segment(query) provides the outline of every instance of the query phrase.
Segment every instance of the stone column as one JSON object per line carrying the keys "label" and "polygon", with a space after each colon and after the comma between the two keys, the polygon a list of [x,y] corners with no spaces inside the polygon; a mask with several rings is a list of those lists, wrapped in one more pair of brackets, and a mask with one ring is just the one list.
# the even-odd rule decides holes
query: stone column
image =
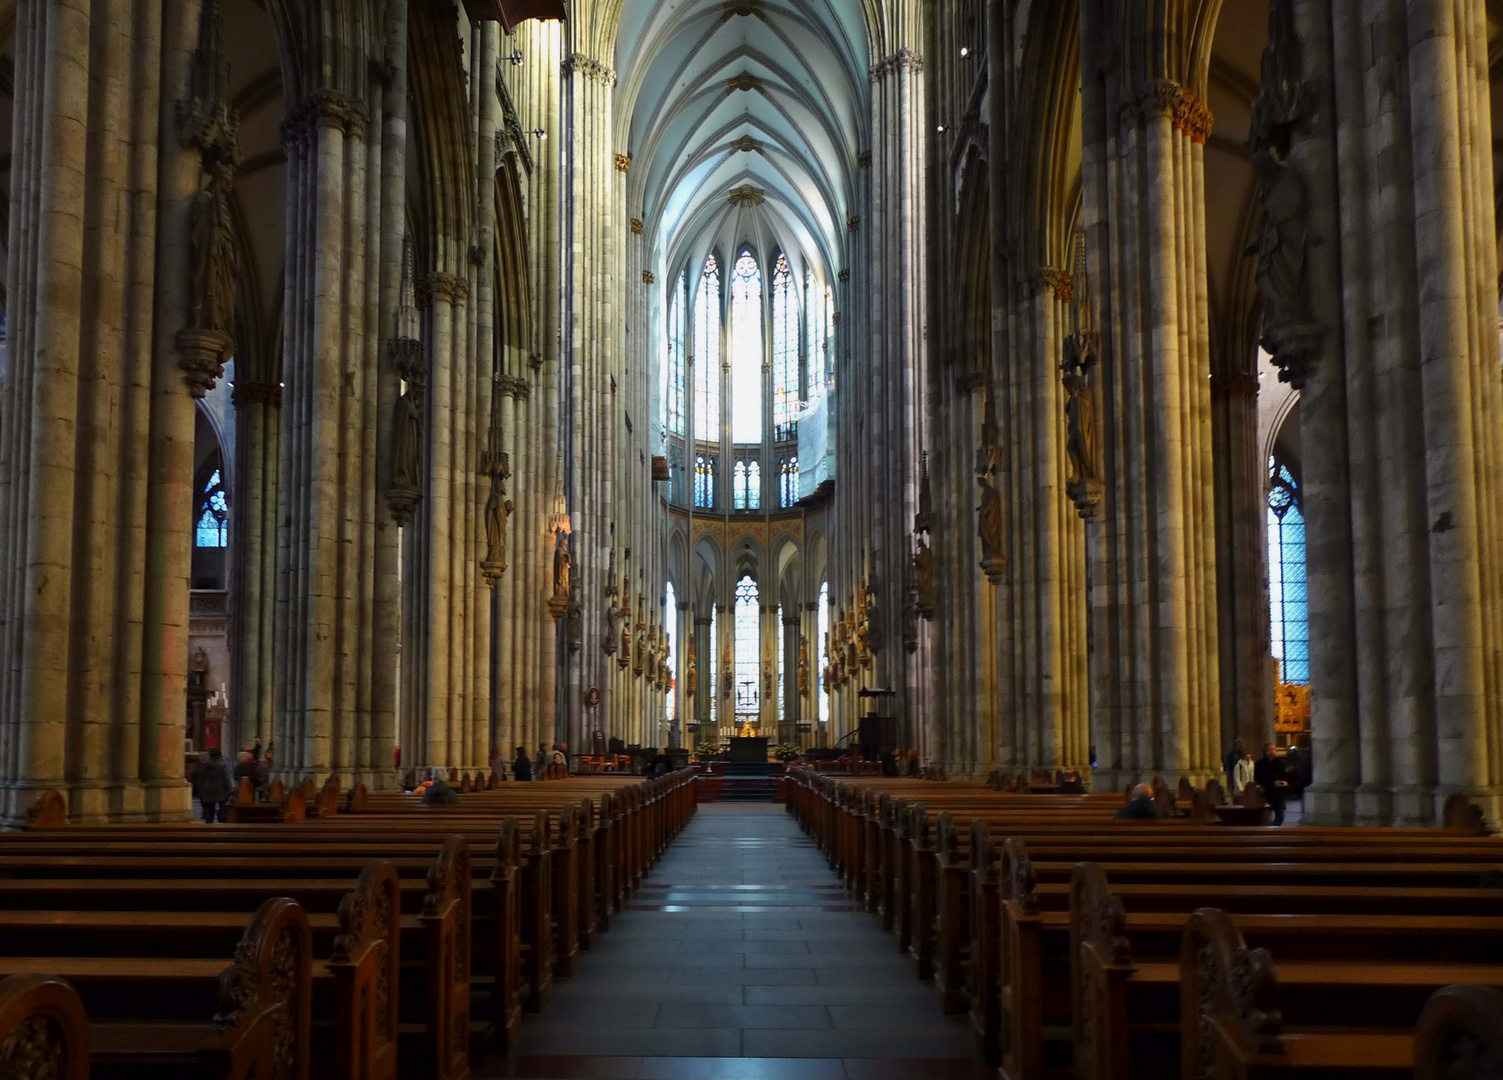
{"label": "stone column", "polygon": [[[1094,580],[1090,608],[1093,674],[1092,736],[1100,761],[1100,784],[1111,787],[1156,773],[1200,782],[1220,772],[1221,734],[1211,462],[1208,319],[1203,212],[1202,148],[1211,120],[1188,57],[1158,78],[1147,77],[1167,48],[1136,11],[1088,0],[1081,4],[1081,70],[1085,73],[1083,191],[1087,271],[1099,303],[1103,483],[1096,564],[1106,578]],[[1118,61],[1102,62],[1108,48]]]}
{"label": "stone column", "polygon": [[[1496,821],[1503,807],[1503,712],[1498,661],[1486,643],[1498,639],[1503,612],[1499,435],[1489,418],[1503,405],[1497,372],[1497,256],[1490,238],[1495,234],[1486,30],[1480,10],[1457,0],[1393,0],[1355,7],[1322,0],[1275,0],[1251,141],[1272,204],[1299,212],[1275,214],[1263,227],[1259,280],[1264,296],[1264,340],[1284,378],[1302,389],[1301,420],[1307,439],[1317,435],[1328,452],[1308,457],[1304,488],[1309,563],[1315,784],[1306,803],[1316,821],[1418,824],[1436,820],[1448,795],[1465,794]],[[1291,83],[1305,88],[1297,101],[1278,91]]]}
{"label": "stone column", "polygon": [[[8,365],[0,380],[0,553],[9,572],[0,599],[0,634],[9,662],[0,674],[0,823],[19,825],[43,790],[62,790],[73,820],[186,819],[191,799],[181,778],[186,675],[194,394],[210,386],[230,342],[223,277],[207,290],[193,286],[220,273],[225,252],[212,215],[222,188],[205,191],[204,161],[176,107],[190,96],[192,56],[201,43],[200,5],[172,0],[165,4],[33,3],[16,9],[10,264],[7,272]],[[195,259],[189,231],[196,222],[213,243]],[[202,332],[195,352],[179,342],[190,325]],[[212,316],[193,299],[209,296]]]}

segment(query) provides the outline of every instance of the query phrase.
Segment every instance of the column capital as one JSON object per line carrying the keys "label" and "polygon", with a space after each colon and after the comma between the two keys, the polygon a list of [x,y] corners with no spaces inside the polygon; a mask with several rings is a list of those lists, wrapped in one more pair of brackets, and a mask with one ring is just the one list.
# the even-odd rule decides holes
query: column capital
{"label": "column capital", "polygon": [[281,384],[246,380],[237,380],[233,383],[231,401],[238,408],[246,405],[257,404],[279,409],[281,405],[282,389]]}

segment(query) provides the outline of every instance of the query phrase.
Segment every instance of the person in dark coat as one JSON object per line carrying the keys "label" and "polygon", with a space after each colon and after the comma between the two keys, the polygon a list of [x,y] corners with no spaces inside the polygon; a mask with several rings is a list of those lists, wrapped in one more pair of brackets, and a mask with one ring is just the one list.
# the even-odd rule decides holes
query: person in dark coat
{"label": "person in dark coat", "polygon": [[652,760],[652,769],[653,775],[661,776],[673,771],[672,761],[666,748],[661,748]]}
{"label": "person in dark coat", "polygon": [[918,753],[916,749],[909,749],[906,759],[905,776],[912,778],[916,778],[920,777],[920,765]]}
{"label": "person in dark coat", "polygon": [[204,823],[228,822],[225,804],[233,797],[234,781],[229,764],[224,758],[219,747],[210,748],[208,759],[202,766],[198,781],[199,798],[202,804]]}
{"label": "person in dark coat", "polygon": [[882,753],[880,760],[882,776],[887,777],[897,777],[899,773],[897,762],[897,756],[894,750],[888,750]]}
{"label": "person in dark coat", "polygon": [[1233,748],[1224,755],[1223,761],[1227,790],[1231,790],[1234,784],[1236,767],[1241,760],[1245,751],[1245,743],[1243,739],[1239,738],[1235,740]]}
{"label": "person in dark coat", "polygon": [[233,780],[236,791],[242,779],[250,779],[254,791],[258,794],[265,788],[268,779],[265,768],[253,755],[253,751],[247,749],[240,752],[237,763],[233,771]]}
{"label": "person in dark coat", "polygon": [[458,792],[449,786],[441,774],[435,773],[431,783],[422,796],[422,804],[427,805],[458,805],[460,801]]}
{"label": "person in dark coat", "polygon": [[1283,824],[1285,817],[1285,806],[1288,794],[1289,785],[1284,763],[1279,757],[1274,744],[1270,743],[1265,746],[1265,755],[1254,764],[1254,783],[1261,789],[1266,803],[1274,812],[1273,826],[1279,826]]}
{"label": "person in dark coat", "polygon": [[1133,789],[1130,801],[1115,813],[1115,818],[1124,820],[1145,819],[1159,819],[1165,817],[1164,812],[1155,801],[1153,788],[1147,784],[1139,784]]}
{"label": "person in dark coat", "polygon": [[1069,770],[1065,774],[1057,788],[1057,794],[1072,794],[1081,795],[1086,794],[1086,790],[1078,772],[1074,770]]}
{"label": "person in dark coat", "polygon": [[517,746],[515,750],[515,757],[512,764],[513,779],[517,781],[532,781],[532,760],[528,757],[525,746]]}

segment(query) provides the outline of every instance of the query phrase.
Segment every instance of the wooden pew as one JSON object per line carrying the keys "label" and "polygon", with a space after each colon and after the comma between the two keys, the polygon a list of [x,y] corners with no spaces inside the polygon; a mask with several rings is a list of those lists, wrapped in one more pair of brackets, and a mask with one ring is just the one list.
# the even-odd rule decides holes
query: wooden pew
{"label": "wooden pew", "polygon": [[[31,1014],[29,1052],[97,1080],[138,1075],[149,1065],[153,1076],[227,1080],[276,1076],[307,1080],[310,1062],[311,948],[307,918],[295,901],[279,898],[265,901],[250,918],[231,958],[120,957],[114,956],[8,957],[0,960],[5,991],[0,993],[0,1027],[25,1023],[20,1017]],[[46,1076],[35,1058],[5,1076]],[[6,1042],[0,1052],[15,1056],[21,1048]],[[88,1013],[86,1035],[80,1038],[78,1027]],[[25,1028],[10,1026],[12,1038]]]}
{"label": "wooden pew", "polygon": [[50,1080],[88,1080],[91,1059],[88,1022],[82,1002],[77,993],[67,982],[51,974],[12,975],[0,982],[0,1077],[46,1077]]}
{"label": "wooden pew", "polygon": [[1430,999],[1420,1017],[1414,1037],[1415,1080],[1486,1080],[1503,1074],[1503,993],[1496,989],[1472,986],[1449,986],[1437,991]]}
{"label": "wooden pew", "polygon": [[[1485,1048],[1503,1046],[1503,1011],[1497,991],[1448,985],[1445,980],[1481,977],[1496,985],[1503,977],[1503,967],[1476,963],[1312,962],[1276,961],[1265,948],[1249,949],[1232,918],[1216,909],[1203,909],[1194,913],[1185,929],[1181,957],[1181,1075],[1230,1078],[1313,1077],[1405,1078],[1433,1070],[1444,1060],[1444,1077],[1497,1075],[1503,1056],[1484,1065]],[[1106,1050],[1131,1055],[1130,1045],[1096,1047],[1098,1057]],[[1115,1026],[1120,1038],[1128,1032],[1127,1023]],[[1077,1075],[1107,1075],[1097,1071]]]}

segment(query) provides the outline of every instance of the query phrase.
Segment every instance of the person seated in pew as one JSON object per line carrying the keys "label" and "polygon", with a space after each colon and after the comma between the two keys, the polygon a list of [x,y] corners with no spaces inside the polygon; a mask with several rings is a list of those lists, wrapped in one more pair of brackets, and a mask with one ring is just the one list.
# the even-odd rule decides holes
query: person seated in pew
{"label": "person seated in pew", "polygon": [[516,746],[515,751],[515,756],[512,763],[513,777],[515,781],[531,781],[533,777],[533,768],[531,759],[528,757],[525,746]]}
{"label": "person seated in pew", "polygon": [[1086,789],[1077,770],[1066,770],[1061,781],[1057,787],[1056,793],[1080,795],[1086,794]]}
{"label": "person seated in pew", "polygon": [[1289,785],[1284,765],[1273,743],[1267,743],[1264,755],[1254,766],[1254,782],[1261,789],[1266,802],[1273,812],[1273,825],[1277,827],[1283,824],[1285,817],[1285,806]]}
{"label": "person seated in pew", "polygon": [[226,804],[233,796],[235,784],[229,764],[224,759],[220,747],[209,749],[207,760],[202,764],[198,781],[198,793],[202,805],[204,823],[228,822]]}
{"label": "person seated in pew", "polygon": [[1164,817],[1164,811],[1156,803],[1152,786],[1147,784],[1139,784],[1134,787],[1130,801],[1115,813],[1115,818],[1124,820],[1145,819],[1159,819]]}
{"label": "person seated in pew", "polygon": [[458,792],[448,785],[441,774],[436,771],[422,796],[423,805],[458,805],[460,800]]}
{"label": "person seated in pew", "polygon": [[243,748],[239,754],[233,773],[234,785],[237,789],[241,779],[250,779],[257,801],[263,798],[268,779],[264,766],[255,758],[254,753],[250,748]]}
{"label": "person seated in pew", "polygon": [[657,776],[665,775],[673,770],[672,762],[666,747],[659,750],[652,760],[652,775]]}

